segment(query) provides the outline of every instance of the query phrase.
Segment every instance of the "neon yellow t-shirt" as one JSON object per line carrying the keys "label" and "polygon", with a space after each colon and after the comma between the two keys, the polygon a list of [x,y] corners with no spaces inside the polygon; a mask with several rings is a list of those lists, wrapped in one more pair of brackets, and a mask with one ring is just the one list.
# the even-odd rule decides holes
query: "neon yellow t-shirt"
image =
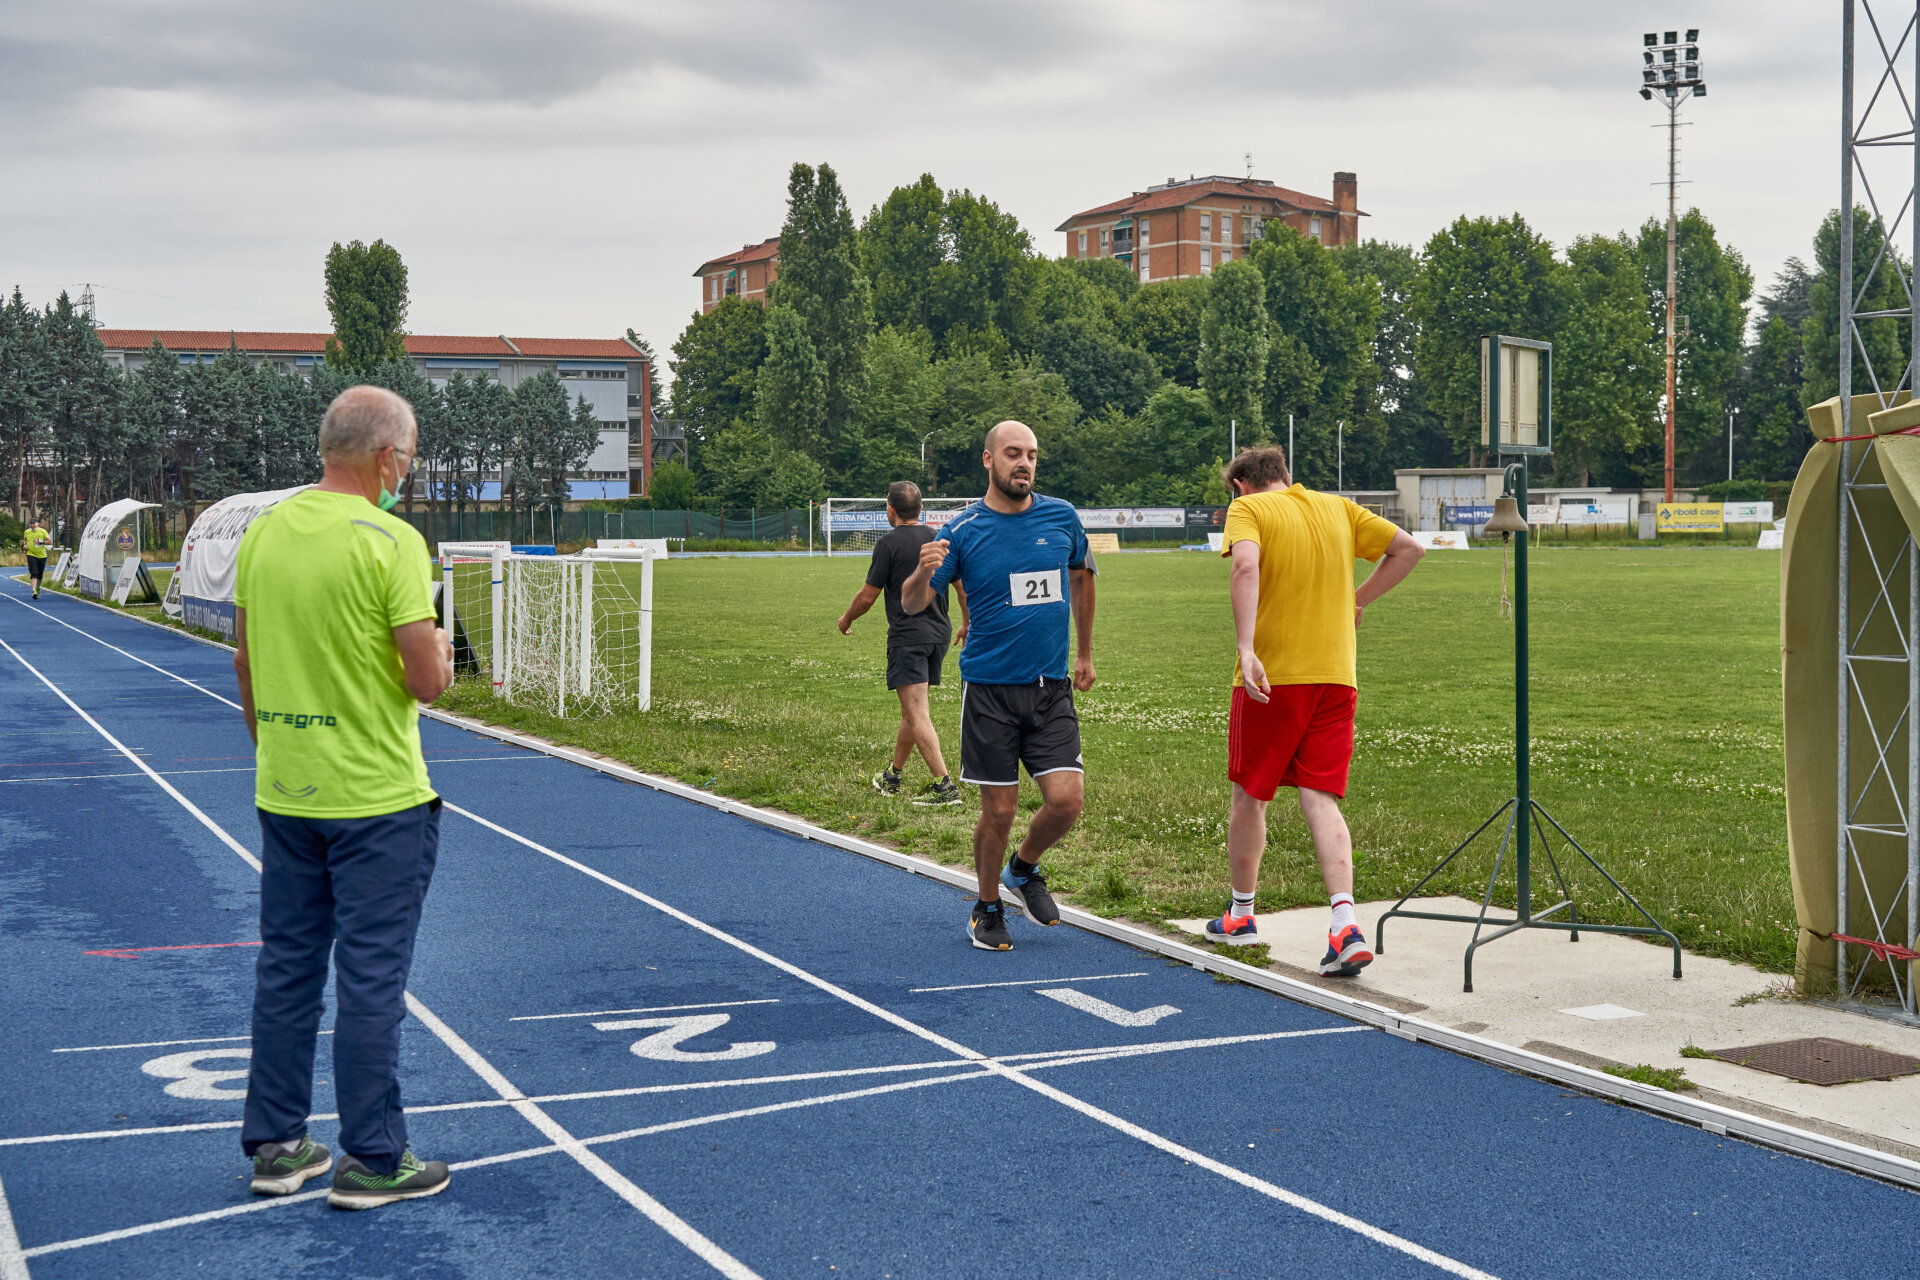
{"label": "neon yellow t-shirt", "polygon": [[405,686],[403,663],[391,633],[395,627],[433,617],[429,551],[417,530],[357,496],[308,488],[256,517],[244,534],[238,557],[235,603],[244,613],[258,739],[256,804],[270,813],[315,818],[365,818],[403,810],[433,799],[418,732],[418,705]]}
{"label": "neon yellow t-shirt", "polygon": [[[1287,489],[1250,494],[1233,500],[1224,522],[1223,553],[1231,557],[1233,544],[1249,540],[1260,547],[1259,601],[1255,621],[1254,649],[1271,685],[1336,684],[1357,688],[1354,559],[1379,560],[1398,530],[1396,525],[1342,497],[1314,492],[1297,483]],[[1243,684],[1237,658],[1233,685]]]}
{"label": "neon yellow t-shirt", "polygon": [[52,541],[51,534],[44,529],[28,528],[23,537],[25,552],[29,557],[44,560],[48,555],[48,549]]}

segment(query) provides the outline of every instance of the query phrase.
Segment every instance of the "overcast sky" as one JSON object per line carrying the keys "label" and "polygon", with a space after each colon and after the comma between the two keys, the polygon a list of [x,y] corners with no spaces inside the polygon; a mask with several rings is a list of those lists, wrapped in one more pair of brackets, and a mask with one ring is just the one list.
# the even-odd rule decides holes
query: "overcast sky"
{"label": "overcast sky", "polygon": [[1065,216],[1177,175],[1244,172],[1324,195],[1337,168],[1357,171],[1366,236],[1418,244],[1457,215],[1522,213],[1557,245],[1664,213],[1664,111],[1636,96],[1641,31],[1698,25],[1711,95],[1685,111],[1682,205],[1697,204],[1766,283],[1837,201],[1839,6],[1792,0],[1499,4],[1452,0],[974,0],[942,5],[854,0],[345,0],[297,7],[249,0],[85,0],[35,5],[0,6],[0,273],[39,302],[91,280],[104,326],[325,330],[320,268],[331,241],[386,238],[409,265],[413,332],[612,337],[632,325],[666,354],[700,298],[692,272],[703,260],[778,233],[791,162],[833,163],[857,215],[921,173],[985,194],[1018,215],[1045,253],[1063,253]]}

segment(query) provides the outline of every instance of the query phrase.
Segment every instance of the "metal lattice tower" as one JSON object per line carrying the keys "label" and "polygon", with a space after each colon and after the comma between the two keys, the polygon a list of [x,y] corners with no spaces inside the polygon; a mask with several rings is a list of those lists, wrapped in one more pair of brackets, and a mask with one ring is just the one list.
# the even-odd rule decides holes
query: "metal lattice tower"
{"label": "metal lattice tower", "polygon": [[[1839,599],[1837,932],[1869,944],[1836,940],[1836,985],[1839,998],[1869,1011],[1916,1016],[1913,950],[1920,925],[1920,554],[1883,481],[1875,440],[1842,444],[1839,556]],[[1843,0],[1842,134],[1838,272],[1838,382],[1843,438],[1867,432],[1852,412],[1856,365],[1881,409],[1911,394],[1920,357],[1920,311],[1913,289],[1913,263],[1920,258],[1920,221],[1914,206],[1920,171],[1914,90],[1920,83],[1920,4]],[[1865,272],[1856,279],[1855,200],[1872,219]],[[1882,866],[1897,864],[1899,847],[1905,849],[1905,878],[1869,877],[1863,855],[1871,851]],[[1871,763],[1862,776],[1850,767],[1855,735],[1865,732]],[[1866,300],[1884,293],[1891,279],[1902,304],[1868,310]],[[1883,336],[1905,322],[1909,338],[1896,357]],[[1910,249],[1904,259],[1898,247],[1904,232]]]}

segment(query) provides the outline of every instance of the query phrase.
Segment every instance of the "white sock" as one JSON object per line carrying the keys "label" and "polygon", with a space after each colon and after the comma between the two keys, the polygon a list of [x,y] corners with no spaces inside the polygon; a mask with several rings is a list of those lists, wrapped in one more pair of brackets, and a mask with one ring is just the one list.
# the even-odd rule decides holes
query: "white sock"
{"label": "white sock", "polygon": [[1357,925],[1353,896],[1349,892],[1332,895],[1332,915],[1331,932],[1337,934],[1347,927]]}
{"label": "white sock", "polygon": [[1254,893],[1242,894],[1235,889],[1232,893],[1232,905],[1230,909],[1230,914],[1233,919],[1244,919],[1254,915]]}

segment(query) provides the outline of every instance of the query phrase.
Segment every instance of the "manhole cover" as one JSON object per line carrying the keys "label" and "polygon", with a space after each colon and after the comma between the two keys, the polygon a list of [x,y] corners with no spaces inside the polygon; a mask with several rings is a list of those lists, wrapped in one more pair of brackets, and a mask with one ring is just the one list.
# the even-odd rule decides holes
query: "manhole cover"
{"label": "manhole cover", "polygon": [[1817,1037],[1713,1050],[1712,1057],[1807,1083],[1825,1086],[1863,1080],[1885,1080],[1920,1072],[1920,1059],[1826,1037]]}

